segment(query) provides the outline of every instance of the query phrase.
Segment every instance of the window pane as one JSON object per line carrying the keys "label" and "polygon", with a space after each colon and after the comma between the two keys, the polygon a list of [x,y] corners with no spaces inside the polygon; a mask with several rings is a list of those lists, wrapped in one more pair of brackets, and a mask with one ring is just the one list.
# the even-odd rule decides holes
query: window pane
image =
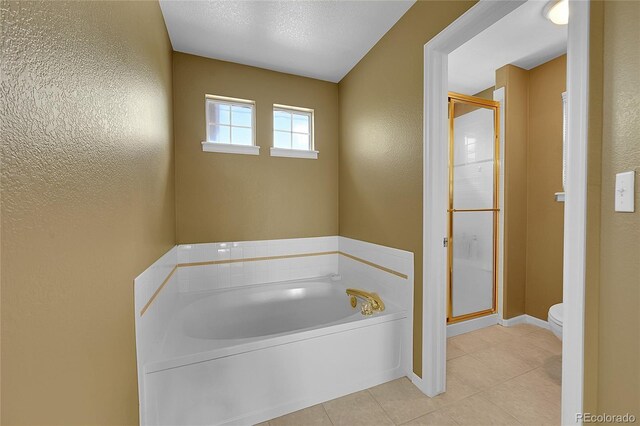
{"label": "window pane", "polygon": [[209,125],[209,142],[224,143],[230,143],[230,130],[229,126],[219,125]]}
{"label": "window pane", "polygon": [[210,123],[230,125],[230,114],[231,108],[229,105],[221,104],[211,101],[209,101],[209,117]]}
{"label": "window pane", "polygon": [[232,125],[237,126],[251,127],[252,124],[251,109],[250,107],[233,106],[231,107],[232,121]]}
{"label": "window pane", "polygon": [[310,134],[310,129],[309,116],[307,115],[293,114],[293,131],[296,132],[305,133]]}
{"label": "window pane", "polygon": [[274,111],[274,130],[291,131],[291,114],[283,111]]}
{"label": "window pane", "polygon": [[293,136],[293,142],[292,147],[293,149],[306,150],[310,150],[309,137],[309,135],[305,134],[298,134],[294,133]]}
{"label": "window pane", "polygon": [[232,144],[237,145],[252,145],[251,129],[245,128],[232,127]]}
{"label": "window pane", "polygon": [[274,147],[279,148],[291,149],[291,133],[287,132],[278,131],[274,131]]}

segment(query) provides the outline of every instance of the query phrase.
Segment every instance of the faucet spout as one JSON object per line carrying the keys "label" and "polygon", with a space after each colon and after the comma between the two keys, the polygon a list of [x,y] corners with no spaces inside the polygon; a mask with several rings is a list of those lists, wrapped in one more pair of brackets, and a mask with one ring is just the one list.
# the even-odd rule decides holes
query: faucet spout
{"label": "faucet spout", "polygon": [[378,294],[374,292],[367,292],[363,290],[351,288],[349,288],[345,291],[347,295],[351,296],[352,300],[352,306],[356,307],[355,306],[355,299],[358,298],[362,299],[369,303],[373,311],[380,312],[384,311],[385,307],[384,303]]}

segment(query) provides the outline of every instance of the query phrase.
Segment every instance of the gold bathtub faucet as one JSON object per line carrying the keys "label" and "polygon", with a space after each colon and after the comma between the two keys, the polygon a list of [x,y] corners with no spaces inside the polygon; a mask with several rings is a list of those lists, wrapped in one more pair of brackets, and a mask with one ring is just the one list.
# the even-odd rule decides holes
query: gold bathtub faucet
{"label": "gold bathtub faucet", "polygon": [[363,315],[370,315],[374,312],[372,311],[381,312],[385,310],[385,306],[382,300],[378,294],[374,292],[370,293],[359,289],[349,288],[345,291],[347,295],[351,296],[351,306],[355,308],[357,304],[357,298],[365,300],[365,302],[362,307],[362,311]]}

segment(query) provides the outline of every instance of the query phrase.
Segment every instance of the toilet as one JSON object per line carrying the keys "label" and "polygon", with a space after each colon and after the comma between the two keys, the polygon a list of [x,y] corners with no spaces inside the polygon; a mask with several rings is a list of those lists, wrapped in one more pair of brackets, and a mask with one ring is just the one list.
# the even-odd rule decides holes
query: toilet
{"label": "toilet", "polygon": [[548,315],[548,323],[551,331],[562,341],[563,314],[563,303],[553,305],[549,310]]}

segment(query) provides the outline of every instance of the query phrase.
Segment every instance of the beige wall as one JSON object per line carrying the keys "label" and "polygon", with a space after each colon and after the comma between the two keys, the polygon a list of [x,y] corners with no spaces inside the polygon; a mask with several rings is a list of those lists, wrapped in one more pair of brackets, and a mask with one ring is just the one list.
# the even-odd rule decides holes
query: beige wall
{"label": "beige wall", "polygon": [[2,424],[136,424],[138,420],[133,294],[133,279],[175,243],[173,156],[171,113],[171,48],[157,2],[2,2],[1,126],[2,230],[1,310],[2,314]]}
{"label": "beige wall", "polygon": [[340,235],[407,250],[415,254],[414,311],[414,371],[421,375],[422,295],[422,190],[423,50],[424,44],[470,7],[474,2],[444,2],[430,1],[416,3],[340,83],[340,168],[339,207]]}
{"label": "beige wall", "polygon": [[562,191],[562,154],[563,114],[561,93],[566,90],[566,54],[530,70],[529,71],[529,100],[527,156],[527,225],[526,260],[525,313],[546,321],[549,308],[554,304],[562,302],[563,274],[564,204],[555,201],[554,193]]}
{"label": "beige wall", "polygon": [[584,344],[585,348],[584,373],[584,412],[597,413],[598,375],[598,349],[599,345],[598,328],[599,287],[600,279],[600,204],[602,131],[603,67],[603,41],[604,5],[602,1],[591,1],[590,6],[589,67],[588,147],[587,160],[587,200],[585,294],[585,330]]}
{"label": "beige wall", "polygon": [[525,313],[527,202],[527,150],[528,128],[529,88],[529,72],[513,65],[506,65],[496,71],[496,88],[505,87],[505,147],[504,172],[505,176],[504,201],[505,218],[504,222],[503,311],[505,318],[512,318]]}
{"label": "beige wall", "polygon": [[[176,150],[177,243],[271,239],[333,235],[338,234],[338,84],[175,52],[173,64],[174,127]],[[210,94],[256,100],[256,142],[261,148],[259,156],[202,152],[201,143],[205,138],[205,94]],[[271,157],[268,152],[272,142],[272,107],[274,103],[315,109],[315,148],[320,152],[317,160]]]}
{"label": "beige wall", "polygon": [[562,301],[563,227],[563,204],[554,201],[554,193],[562,191],[562,134],[563,116],[561,95],[566,87],[566,54],[530,70],[525,70],[509,64],[496,71],[496,87],[505,87],[505,128],[505,241],[504,288],[503,309],[508,319],[525,313],[546,320],[549,307]]}
{"label": "beige wall", "polygon": [[[601,171],[600,224],[600,264],[599,305],[597,311],[587,311],[587,317],[598,314],[598,344],[597,413],[632,413],[640,417],[640,186],[637,181],[640,168],[640,139],[640,50],[637,45],[640,38],[640,2],[604,2],[604,44],[602,136],[600,140],[596,137],[589,143],[601,143],[601,166],[593,165],[596,176]],[[632,170],[636,172],[635,213],[614,213],[614,190],[615,174]],[[597,72],[599,64],[592,64],[593,69]]]}

